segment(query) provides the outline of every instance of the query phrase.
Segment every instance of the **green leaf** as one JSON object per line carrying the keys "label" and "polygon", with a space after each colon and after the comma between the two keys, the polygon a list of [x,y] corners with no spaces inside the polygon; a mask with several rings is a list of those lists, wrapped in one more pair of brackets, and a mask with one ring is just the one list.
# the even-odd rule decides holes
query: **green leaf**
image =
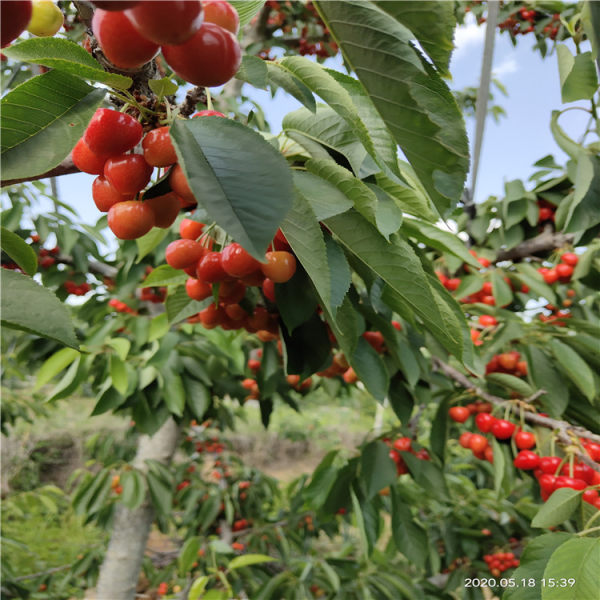
{"label": "green leaf", "polygon": [[184,286],[179,286],[170,289],[165,304],[166,313],[169,323],[178,322],[190,316],[194,315],[212,303],[212,297],[201,302],[193,300],[188,296]]}
{"label": "green leaf", "polygon": [[207,117],[202,119],[176,120],[170,131],[180,164],[196,197],[212,219],[259,260],[263,260],[265,251],[293,203],[293,189],[291,172],[284,158],[259,134],[234,121],[215,117]]}
{"label": "green leaf", "polygon": [[373,441],[363,448],[361,455],[361,479],[365,487],[367,499],[371,499],[382,489],[394,484],[397,478],[397,474],[395,464],[389,457],[389,449],[387,445],[379,441]]}
{"label": "green leaf", "polygon": [[[563,532],[555,532],[542,535],[530,540],[526,546],[520,559],[520,565],[516,570],[512,576],[517,581],[526,580],[531,579],[539,583],[543,577],[545,568],[552,553],[561,545],[571,538],[571,534]],[[503,600],[539,600],[540,596],[539,586],[516,586],[513,588],[508,588],[503,595]]]}
{"label": "green leaf", "polygon": [[564,379],[557,371],[554,361],[541,349],[535,346],[529,346],[527,349],[529,356],[528,364],[530,368],[532,378],[537,389],[542,389],[547,392],[540,399],[545,410],[553,417],[560,417],[563,413],[567,406],[569,401],[569,391]]}
{"label": "green leaf", "polygon": [[192,536],[185,541],[181,549],[178,559],[179,574],[183,577],[192,569],[192,564],[197,561],[198,555],[198,551],[200,548],[203,540],[198,536]]}
{"label": "green leaf", "polygon": [[109,387],[98,394],[95,406],[90,416],[95,416],[109,411],[113,411],[125,403],[126,397],[119,392],[115,387]]}
{"label": "green leaf", "polygon": [[432,248],[434,248],[442,252],[448,252],[456,256],[466,263],[480,270],[481,266],[477,261],[469,252],[466,246],[462,240],[454,234],[440,229],[436,226],[417,219],[409,218],[411,219],[405,219],[402,225],[402,231],[407,235],[414,238]]}
{"label": "green leaf", "polygon": [[346,122],[352,126],[354,132],[370,155],[376,157],[376,151],[368,129],[361,119],[349,93],[332,75],[319,64],[301,56],[290,56],[282,59],[279,64],[290,72],[311,90],[319,95],[328,105],[332,109],[343,118]]}
{"label": "green leaf", "polygon": [[316,108],[316,103],[313,95],[309,88],[281,66],[279,63],[270,61],[266,63],[270,82],[283,89],[300,102],[311,112],[315,114]]}
{"label": "green leaf", "polygon": [[262,554],[246,554],[239,556],[237,556],[230,561],[228,565],[228,570],[232,570],[240,568],[257,564],[261,564],[267,562],[273,562],[278,560],[278,559]]}
{"label": "green leaf", "polygon": [[133,84],[132,78],[103,70],[96,60],[80,45],[68,40],[54,37],[42,37],[25,40],[6,48],[3,54],[16,61],[38,64],[68,74],[92,81],[105,84],[110,87],[123,90],[128,89]]}
{"label": "green leaf", "polygon": [[268,82],[268,70],[265,61],[255,56],[243,55],[240,67],[235,75],[235,78],[249,83],[255,87],[266,89]]}
{"label": "green leaf", "polygon": [[113,338],[106,341],[106,345],[107,345],[114,349],[117,354],[121,360],[125,361],[128,355],[129,351],[131,347],[131,343],[128,339],[124,338]]}
{"label": "green leaf", "polygon": [[148,487],[152,501],[159,515],[166,517],[170,515],[172,509],[173,491],[169,484],[152,471],[148,471],[146,476]]}
{"label": "green leaf", "polygon": [[515,266],[518,272],[516,276],[522,283],[528,286],[533,293],[537,294],[552,303],[556,303],[556,296],[553,290],[544,281],[541,275],[537,272],[535,268],[530,265],[524,263],[520,263]]}
{"label": "green leaf", "polygon": [[543,577],[547,581],[552,578],[561,584],[563,580],[574,581],[573,585],[568,585],[564,587],[560,585],[553,586],[547,585],[542,588],[542,600],[585,600],[597,597],[598,593],[598,566],[600,562],[600,538],[589,538],[583,537],[569,540],[557,548],[548,561]]}
{"label": "green leaf", "polygon": [[173,373],[169,370],[164,372],[165,380],[165,385],[162,394],[166,405],[171,413],[180,417],[182,416],[186,401],[186,391],[182,379],[179,375]]}
{"label": "green leaf", "polygon": [[327,250],[319,223],[306,198],[301,193],[296,193],[292,207],[281,224],[281,228],[295,254],[313,283],[325,307],[331,307],[332,292],[331,272],[329,267]]}
{"label": "green leaf", "polygon": [[414,521],[409,506],[403,502],[396,489],[392,488],[392,534],[397,550],[403,554],[408,560],[419,568],[424,568],[429,554],[427,534],[425,530]]}
{"label": "green leaf", "polygon": [[491,373],[485,376],[487,380],[517,392],[522,396],[526,398],[533,395],[534,391],[526,381],[513,375],[502,373]]}
{"label": "green leaf", "polygon": [[553,492],[549,499],[544,503],[532,521],[532,527],[545,528],[556,526],[561,524],[569,518],[580,504],[580,491],[569,488],[560,488]]}
{"label": "green leaf", "polygon": [[571,380],[579,389],[588,400],[593,401],[596,393],[593,373],[587,363],[581,358],[577,352],[567,345],[555,338],[550,341],[550,347],[559,367]]}
{"label": "green leaf", "polygon": [[144,476],[138,471],[134,469],[122,471],[120,475],[120,485],[122,486],[123,490],[120,498],[121,502],[131,510],[135,510],[141,506],[145,499],[146,495],[146,484]]}
{"label": "green leaf", "polygon": [[557,53],[561,90],[562,103],[572,102],[578,100],[588,100],[592,98],[598,89],[598,80],[594,63],[591,52],[585,52],[573,56],[568,47],[564,44],[558,44],[556,49]]}
{"label": "green leaf", "polygon": [[167,313],[165,312],[151,319],[148,334],[148,342],[153,342],[151,341],[157,340],[163,337],[167,334],[170,328],[170,324],[167,317]]}
{"label": "green leaf", "polygon": [[51,71],[30,79],[15,88],[3,97],[0,104],[1,110],[0,130],[1,141],[2,176],[5,180],[31,177],[45,173],[59,164],[69,153],[83,134],[87,125],[106,94],[106,90],[93,88],[76,77],[57,71]]}
{"label": "green leaf", "polygon": [[203,418],[210,405],[211,398],[210,391],[204,384],[191,377],[184,377],[183,382],[186,402],[195,418],[199,420]]}
{"label": "green leaf", "polygon": [[113,386],[121,395],[125,395],[128,387],[128,375],[125,363],[115,354],[110,355],[110,370],[109,370]]}
{"label": "green leaf", "polygon": [[262,8],[266,0],[230,0],[230,3],[237,12],[239,16],[240,24],[240,28],[241,28],[250,22],[254,17]]}
{"label": "green leaf", "polygon": [[562,112],[557,110],[553,110],[550,125],[550,129],[555,140],[560,149],[572,158],[576,158],[582,149],[582,145],[577,143],[569,137],[559,125],[558,120]]}
{"label": "green leaf", "polygon": [[313,472],[310,484],[304,488],[303,493],[304,500],[312,507],[318,510],[322,506],[337,478],[339,470],[333,463],[338,453],[337,449],[328,453],[322,460]]}
{"label": "green leaf", "polygon": [[180,285],[186,282],[189,277],[187,274],[182,271],[165,264],[153,269],[144,280],[140,282],[138,287],[150,287],[159,286]]}
{"label": "green leaf", "polygon": [[275,596],[274,595],[288,580],[294,577],[292,573],[286,570],[268,579],[267,583],[261,587],[255,595],[253,600],[272,600],[275,598],[281,598],[281,595]]}
{"label": "green leaf", "polygon": [[387,395],[390,381],[389,373],[381,357],[369,343],[365,339],[361,337],[356,345],[355,351],[349,358],[349,363],[354,369],[359,379],[365,386],[368,392],[378,401],[383,402]]}
{"label": "green leaf", "polygon": [[504,454],[500,445],[495,438],[492,440],[493,456],[494,488],[494,490],[498,496],[499,495],[505,481],[506,469],[506,463]]}
{"label": "green leaf", "polygon": [[421,316],[425,324],[437,339],[451,352],[460,358],[463,351],[463,344],[458,342],[462,337],[461,325],[451,316],[443,314],[426,276],[420,261],[411,246],[397,235],[391,236],[392,243],[387,243],[368,222],[352,211],[327,219],[326,224],[339,239],[345,248],[367,266],[389,286],[390,293],[384,292],[383,298],[386,302],[395,294]]}
{"label": "green leaf", "polygon": [[176,83],[172,81],[170,77],[166,77],[159,79],[152,79],[148,80],[148,84],[150,88],[158,98],[159,100],[166,96],[172,95],[176,93],[178,87]]}
{"label": "green leaf", "polygon": [[5,228],[1,226],[0,231],[0,247],[10,258],[16,262],[19,267],[29,275],[33,276],[37,269],[37,255],[31,246],[24,241],[21,237]]}
{"label": "green leaf", "polygon": [[400,169],[403,177],[408,183],[394,179],[382,173],[376,174],[376,179],[378,186],[394,199],[396,203],[403,212],[416,216],[431,222],[436,222],[438,217],[430,199],[422,186],[416,182],[416,177],[410,168],[411,176],[407,175],[406,171],[409,166],[407,163],[399,162]]}
{"label": "green leaf", "polygon": [[356,523],[356,527],[359,532],[359,537],[361,544],[361,554],[366,557],[370,554],[372,548],[369,543],[369,539],[366,532],[364,519],[361,506],[355,493],[354,490],[351,490],[351,496],[353,511]]}
{"label": "green leaf", "polygon": [[480,291],[483,287],[484,279],[479,275],[468,275],[465,277],[461,278],[461,282],[455,293],[455,298],[461,299],[476,293]]}
{"label": "green leaf", "polygon": [[431,425],[430,440],[430,448],[434,454],[438,457],[443,464],[445,459],[446,443],[447,443],[449,424],[448,413],[450,402],[450,397],[446,396],[439,404],[434,418]]}
{"label": "green leaf", "polygon": [[136,260],[136,264],[139,264],[143,258],[153,251],[163,240],[168,234],[170,230],[157,227],[153,227],[150,231],[140,238],[136,239],[136,244],[138,248],[138,255]]}
{"label": "green leaf", "polygon": [[205,589],[209,581],[209,576],[201,576],[194,581],[190,588],[187,598],[187,600],[200,600]]}
{"label": "green leaf", "polygon": [[430,0],[426,2],[419,0],[402,0],[402,2],[391,2],[379,0],[375,3],[382,9],[390,14],[414,33],[420,44],[431,58],[441,75],[446,76],[450,75],[448,68],[451,54],[454,48],[453,39],[456,22],[452,5],[444,0]]}
{"label": "green leaf", "polygon": [[401,454],[417,484],[421,486],[427,493],[436,498],[443,501],[448,501],[449,493],[442,470],[437,466],[429,461],[420,460],[411,454],[403,451]]}
{"label": "green leaf", "polygon": [[[372,3],[353,0],[343,1],[315,2],[325,22],[342,51],[349,66],[357,75],[394,138],[405,154],[438,210],[443,212],[459,200],[468,167],[468,148],[463,119],[453,96],[436,71],[420,54],[413,44],[414,34],[392,16]],[[393,9],[403,10],[401,4]]]}
{"label": "green leaf", "polygon": [[306,171],[295,171],[293,176],[295,188],[309,202],[318,222],[344,212],[351,208],[353,204],[352,200],[341,190],[332,183],[317,175]]}
{"label": "green leaf", "polygon": [[[3,326],[28,332],[43,337],[49,338],[76,349],[78,344],[68,310],[53,293],[36,283],[28,276],[5,269],[0,280],[1,289],[0,307],[1,321]],[[22,310],[25,303],[27,310]]]}
{"label": "green leaf", "polygon": [[70,348],[62,348],[53,354],[47,359],[43,363],[38,372],[34,391],[36,391],[46,384],[64,369],[70,365],[80,354],[77,350]]}
{"label": "green leaf", "polygon": [[502,307],[507,306],[513,301],[513,294],[510,287],[503,278],[502,271],[495,269],[491,272],[492,292],[496,302],[496,305]]}

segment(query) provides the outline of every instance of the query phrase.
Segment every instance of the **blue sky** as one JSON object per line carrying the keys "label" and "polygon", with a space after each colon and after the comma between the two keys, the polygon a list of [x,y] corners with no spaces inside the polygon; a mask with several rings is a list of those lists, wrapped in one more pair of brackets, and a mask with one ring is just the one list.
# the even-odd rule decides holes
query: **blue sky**
{"label": "blue sky", "polygon": [[[497,34],[493,66],[494,74],[507,89],[508,98],[495,91],[495,102],[504,108],[507,114],[498,124],[488,117],[483,144],[475,201],[483,201],[490,195],[502,195],[505,181],[517,178],[525,180],[534,172],[531,166],[539,158],[552,153],[560,163],[567,159],[552,138],[549,128],[551,111],[565,107],[561,102],[557,62],[555,53],[542,59],[539,53],[532,50],[535,39],[531,35],[521,36],[515,49],[507,36]],[[478,85],[485,29],[471,22],[457,30],[455,39],[456,47],[451,64],[452,80],[449,85],[455,89]],[[91,186],[94,176],[79,174],[59,178],[58,182],[60,199],[75,208],[86,223],[95,223],[99,215],[91,199]],[[246,86],[244,91],[261,104],[274,133],[279,132],[284,115],[300,106],[296,100],[280,92],[272,100],[269,93]],[[585,128],[586,119],[583,111],[569,111],[560,120],[561,126],[575,138],[579,137]],[[469,138],[474,134],[474,122],[471,118],[467,124]],[[340,64],[339,59],[333,59],[332,68]]]}

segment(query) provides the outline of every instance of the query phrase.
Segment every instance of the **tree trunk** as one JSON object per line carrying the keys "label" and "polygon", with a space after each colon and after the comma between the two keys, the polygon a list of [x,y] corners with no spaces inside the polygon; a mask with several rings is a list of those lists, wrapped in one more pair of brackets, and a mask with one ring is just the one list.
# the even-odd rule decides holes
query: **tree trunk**
{"label": "tree trunk", "polygon": [[[134,600],[140,569],[148,537],[154,517],[154,511],[148,495],[145,501],[137,510],[131,510],[121,505],[117,507],[110,542],[101,568],[96,591],[96,600]],[[143,435],[139,440],[137,453],[132,465],[142,471],[147,472],[146,459],[153,459],[168,465],[176,449],[179,436],[179,427],[170,419],[152,436]]]}

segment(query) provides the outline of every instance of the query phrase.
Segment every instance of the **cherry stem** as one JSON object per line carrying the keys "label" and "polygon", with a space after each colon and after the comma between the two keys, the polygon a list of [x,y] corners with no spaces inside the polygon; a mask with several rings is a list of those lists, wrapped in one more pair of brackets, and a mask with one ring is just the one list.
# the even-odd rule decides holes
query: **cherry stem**
{"label": "cherry stem", "polygon": [[589,533],[595,532],[596,531],[600,531],[600,526],[599,526],[592,528],[588,529],[584,529],[583,531],[577,533],[577,536],[583,536]]}
{"label": "cherry stem", "polygon": [[588,530],[591,525],[594,521],[600,517],[600,511],[598,511],[593,515],[592,515],[585,525],[583,531],[584,531]]}
{"label": "cherry stem", "polygon": [[207,109],[209,110],[213,110],[213,107],[211,94],[209,89],[207,87],[205,90],[206,94],[207,104]]}

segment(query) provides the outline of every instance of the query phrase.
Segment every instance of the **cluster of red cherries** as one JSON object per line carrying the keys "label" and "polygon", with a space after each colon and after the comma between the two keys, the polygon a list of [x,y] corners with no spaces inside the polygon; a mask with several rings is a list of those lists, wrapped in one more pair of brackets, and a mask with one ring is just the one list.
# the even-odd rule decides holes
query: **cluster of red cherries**
{"label": "cluster of red cherries", "polygon": [[140,1],[95,1],[97,8],[92,19],[92,31],[104,55],[116,67],[123,70],[137,69],[150,61],[161,51],[164,58],[178,77],[194,85],[211,87],[222,85],[234,76],[241,62],[241,50],[236,37],[239,27],[239,16],[233,7],[224,0],[144,0]]}
{"label": "cluster of red cherries", "polygon": [[[542,13],[538,13],[535,9],[528,9],[522,6],[518,11],[512,14],[499,24],[499,29],[510,31],[513,36],[527,34],[535,31],[535,24],[537,20],[546,17]],[[551,23],[545,26],[542,31],[548,37],[552,40],[556,39],[560,28],[560,14],[556,13],[552,17]]]}
{"label": "cluster of red cherries", "polygon": [[501,575],[501,573],[511,568],[518,567],[520,563],[519,559],[515,557],[515,554],[511,552],[495,552],[497,553],[483,555],[483,558],[493,576],[497,577]]}
{"label": "cluster of red cherries", "polygon": [[138,314],[137,311],[130,307],[126,303],[115,298],[111,299],[107,304],[117,312],[129,314],[134,315],[134,316]]}
{"label": "cluster of red cherries", "polygon": [[528,375],[528,366],[526,360],[520,360],[521,354],[517,351],[510,351],[500,354],[494,355],[486,365],[486,374],[493,373],[504,373],[513,375],[519,377]]}
{"label": "cluster of red cherries", "polygon": [[256,305],[251,314],[240,303],[245,298],[247,286],[261,287],[264,297],[275,305],[275,284],[284,283],[290,280],[296,269],[296,260],[282,232],[278,231],[262,263],[249,254],[239,243],[234,242],[226,245],[219,251],[213,251],[214,239],[203,234],[204,224],[188,219],[183,219],[180,225],[180,238],[169,244],[165,253],[166,262],[175,269],[182,270],[190,276],[186,283],[186,292],[191,299],[200,301],[213,297],[217,300],[187,321],[200,324],[209,329],[220,326],[224,329],[244,329],[255,334],[264,342],[278,338],[278,323],[277,314],[268,311],[265,306]]}
{"label": "cluster of red cherries", "polygon": [[82,284],[77,284],[71,280],[68,280],[64,282],[63,286],[68,293],[77,296],[83,296],[91,290],[91,286],[86,282],[80,283]]}
{"label": "cluster of red cherries", "polygon": [[408,468],[400,452],[411,452],[417,459],[430,461],[430,455],[424,447],[416,451],[412,446],[412,441],[409,437],[405,436],[392,441],[390,438],[383,438],[383,442],[390,446],[389,456],[395,464],[398,475],[409,473]]}
{"label": "cluster of red cherries", "polygon": [[571,252],[566,252],[561,255],[561,262],[552,268],[542,267],[538,268],[538,273],[540,273],[547,284],[551,285],[557,282],[564,283],[569,283],[574,272],[574,268],[577,264],[579,259],[577,255]]}
{"label": "cluster of red cherries", "polygon": [[[537,444],[536,435],[532,432],[524,431],[509,420],[496,418],[491,413],[492,406],[488,403],[475,403],[468,406],[456,406],[449,409],[449,417],[458,423],[465,423],[473,413],[476,427],[482,433],[464,432],[459,436],[459,444],[463,447],[471,450],[476,457],[493,463],[493,450],[484,434],[490,433],[499,441],[513,440],[518,452],[513,461],[515,467],[522,470],[532,471],[539,483],[542,500],[546,501],[555,490],[565,486],[578,490],[585,490],[582,495],[583,500],[600,509],[600,500],[597,488],[600,484],[600,474],[585,463],[579,462],[573,458],[569,461],[556,456],[541,456],[532,450]],[[586,440],[581,440],[581,444],[593,461],[600,462],[600,445]]]}

